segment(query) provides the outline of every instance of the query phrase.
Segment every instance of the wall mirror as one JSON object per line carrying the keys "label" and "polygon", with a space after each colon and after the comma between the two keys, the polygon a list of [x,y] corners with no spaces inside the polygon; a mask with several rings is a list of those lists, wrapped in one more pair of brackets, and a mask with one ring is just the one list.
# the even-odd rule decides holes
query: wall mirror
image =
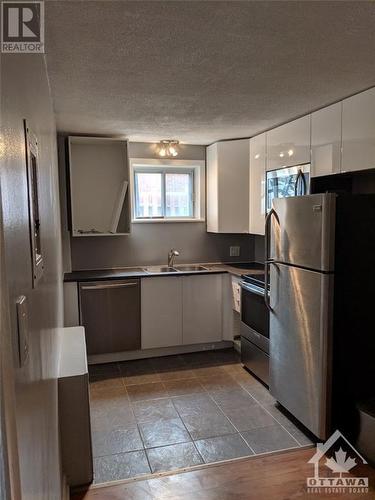
{"label": "wall mirror", "polygon": [[73,237],[84,236],[110,236],[130,233],[130,210],[129,175],[128,144],[126,140],[106,138],[69,136],[68,140],[71,219],[71,228]]}

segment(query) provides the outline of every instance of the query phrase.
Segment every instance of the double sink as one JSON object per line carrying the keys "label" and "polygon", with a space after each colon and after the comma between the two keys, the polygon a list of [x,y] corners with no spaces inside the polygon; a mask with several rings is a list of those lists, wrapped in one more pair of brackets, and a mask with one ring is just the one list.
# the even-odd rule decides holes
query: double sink
{"label": "double sink", "polygon": [[155,266],[149,267],[142,269],[146,272],[151,274],[168,273],[189,272],[193,272],[206,271],[209,269],[205,267],[200,265],[182,265],[180,266],[171,267],[167,266]]}

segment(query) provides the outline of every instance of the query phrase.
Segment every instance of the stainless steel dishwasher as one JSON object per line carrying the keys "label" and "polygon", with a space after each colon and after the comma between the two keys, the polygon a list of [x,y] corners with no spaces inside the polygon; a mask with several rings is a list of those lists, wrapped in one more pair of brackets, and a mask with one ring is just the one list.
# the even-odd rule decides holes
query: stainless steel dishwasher
{"label": "stainless steel dishwasher", "polygon": [[141,345],[140,290],[140,279],[130,279],[128,280],[119,280],[91,282],[80,282],[79,287],[80,317],[80,324],[85,327],[87,350],[89,355],[120,352],[140,349]]}

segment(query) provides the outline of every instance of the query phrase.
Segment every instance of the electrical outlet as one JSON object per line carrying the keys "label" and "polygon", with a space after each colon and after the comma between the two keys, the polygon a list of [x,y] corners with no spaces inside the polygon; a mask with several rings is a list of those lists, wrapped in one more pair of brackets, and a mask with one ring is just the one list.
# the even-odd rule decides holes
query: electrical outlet
{"label": "electrical outlet", "polygon": [[230,256],[232,257],[236,257],[240,256],[240,246],[230,246]]}

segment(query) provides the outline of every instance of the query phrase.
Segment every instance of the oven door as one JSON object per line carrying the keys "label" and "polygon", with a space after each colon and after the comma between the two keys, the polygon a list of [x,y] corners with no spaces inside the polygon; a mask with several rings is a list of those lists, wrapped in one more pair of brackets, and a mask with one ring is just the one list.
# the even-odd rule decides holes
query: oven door
{"label": "oven door", "polygon": [[257,286],[245,282],[241,282],[241,335],[267,353],[269,353],[269,313],[264,300],[264,290]]}
{"label": "oven door", "polygon": [[290,167],[285,167],[277,170],[267,171],[266,176],[266,208],[268,214],[272,207],[272,200],[275,198],[281,198],[304,195],[309,194],[310,190],[310,164],[306,164]]}

